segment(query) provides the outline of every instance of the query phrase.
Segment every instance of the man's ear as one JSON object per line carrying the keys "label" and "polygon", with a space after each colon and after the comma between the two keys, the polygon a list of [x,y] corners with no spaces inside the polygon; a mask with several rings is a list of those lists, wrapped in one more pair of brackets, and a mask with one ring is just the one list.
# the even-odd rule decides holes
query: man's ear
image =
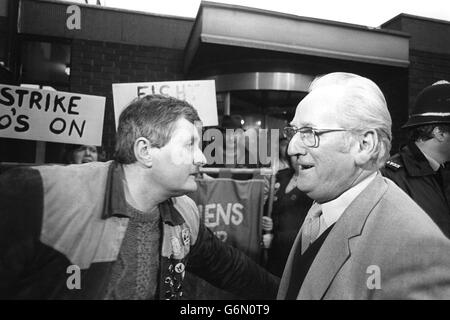
{"label": "man's ear", "polygon": [[134,144],[134,154],[137,160],[137,162],[145,166],[146,167],[152,167],[152,149],[153,149],[150,142],[147,138],[141,137],[137,139],[136,140]]}
{"label": "man's ear", "polygon": [[355,161],[358,166],[364,166],[368,164],[372,158],[376,150],[378,143],[378,136],[374,130],[368,130],[363,133],[359,138],[356,145],[357,149],[355,153]]}
{"label": "man's ear", "polygon": [[445,138],[444,135],[445,132],[441,130],[437,125],[435,128],[434,126],[432,133],[435,138],[440,142],[444,141]]}

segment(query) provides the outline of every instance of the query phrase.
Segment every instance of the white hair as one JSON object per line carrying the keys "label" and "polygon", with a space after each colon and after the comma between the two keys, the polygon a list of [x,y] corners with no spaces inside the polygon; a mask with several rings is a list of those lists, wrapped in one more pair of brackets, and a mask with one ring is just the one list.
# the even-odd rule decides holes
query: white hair
{"label": "white hair", "polygon": [[445,84],[450,84],[450,82],[449,82],[445,80],[440,80],[432,84],[432,86],[436,85]]}
{"label": "white hair", "polygon": [[309,90],[310,92],[320,87],[333,86],[337,87],[342,91],[342,95],[340,99],[337,103],[339,117],[338,121],[343,128],[359,131],[374,130],[379,140],[372,158],[373,163],[379,168],[383,166],[385,162],[389,157],[391,146],[392,135],[391,130],[392,122],[385,98],[379,87],[372,81],[356,74],[340,72],[337,72],[318,77],[311,83]]}

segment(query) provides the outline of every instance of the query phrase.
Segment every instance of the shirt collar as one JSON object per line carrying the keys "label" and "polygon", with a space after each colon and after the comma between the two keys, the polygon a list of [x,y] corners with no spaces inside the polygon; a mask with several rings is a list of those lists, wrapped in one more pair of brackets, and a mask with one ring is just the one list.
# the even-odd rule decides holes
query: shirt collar
{"label": "shirt collar", "polygon": [[[124,187],[125,177],[122,165],[114,161],[109,168],[106,186],[106,191],[104,209],[103,208],[102,218],[105,219],[115,216],[120,217],[129,217],[126,208],[126,201]],[[174,206],[171,198],[159,204],[158,206],[163,222],[174,226],[183,224],[185,221],[182,216]]]}
{"label": "shirt collar", "polygon": [[[323,229],[327,228],[336,222],[355,198],[376,178],[377,172],[374,172],[354,186],[346,191],[337,198],[328,202],[321,204],[322,208],[322,213],[324,224]],[[322,224],[321,229],[322,231]]]}
{"label": "shirt collar", "polygon": [[425,157],[428,161],[431,167],[435,172],[438,171],[441,165],[441,164],[434,159],[423,151],[422,149],[421,151]]}

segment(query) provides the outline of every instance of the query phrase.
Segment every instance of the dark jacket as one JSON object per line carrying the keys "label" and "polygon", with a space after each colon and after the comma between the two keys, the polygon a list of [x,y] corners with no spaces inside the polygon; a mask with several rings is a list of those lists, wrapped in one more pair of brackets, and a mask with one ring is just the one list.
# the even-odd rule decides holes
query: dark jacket
{"label": "dark jacket", "polygon": [[[120,165],[114,162],[64,166],[43,166],[9,170],[0,177],[0,298],[13,299],[103,299],[113,266],[118,255],[128,222],[123,184],[123,171]],[[279,280],[263,271],[254,262],[238,251],[225,245],[212,234],[200,221],[197,208],[194,202],[185,196],[170,199],[159,206],[162,222],[159,299],[176,299],[181,296],[185,265],[188,270],[206,279],[215,285],[247,298],[275,298]],[[79,268],[81,275],[81,288],[70,288],[67,284],[74,271],[73,267]]]}
{"label": "dark jacket", "polygon": [[441,179],[437,173],[433,171],[428,161],[415,143],[411,143],[402,148],[399,153],[390,158],[386,163],[385,167],[381,171],[383,175],[393,181],[415,201],[431,218],[440,228],[447,237],[450,237],[450,213],[449,200],[445,194],[445,179]]}
{"label": "dark jacket", "polygon": [[286,193],[286,188],[295,172],[292,168],[287,168],[279,171],[276,176],[276,181],[281,184],[276,193],[276,199],[273,204],[272,217],[274,226],[273,229],[274,237],[268,255],[267,269],[274,274],[281,277],[289,254],[295,239],[312,204],[313,200],[309,198],[306,194],[297,188],[293,188],[290,192]]}

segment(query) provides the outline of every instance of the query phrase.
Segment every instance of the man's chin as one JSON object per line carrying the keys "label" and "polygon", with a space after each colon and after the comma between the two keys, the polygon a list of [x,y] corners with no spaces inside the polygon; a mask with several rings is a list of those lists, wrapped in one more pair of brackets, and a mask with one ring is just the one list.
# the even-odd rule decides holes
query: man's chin
{"label": "man's chin", "polygon": [[311,186],[308,185],[304,183],[297,181],[297,188],[303,192],[305,193],[312,192],[312,190]]}
{"label": "man's chin", "polygon": [[297,184],[297,188],[304,193],[310,198],[314,200],[315,198],[314,199],[315,194],[314,190],[311,186],[303,184]]}
{"label": "man's chin", "polygon": [[193,185],[189,184],[189,186],[187,188],[188,191],[186,192],[188,193],[197,191],[198,187],[197,183],[194,180],[192,184]]}
{"label": "man's chin", "polygon": [[197,191],[198,187],[197,188],[197,183],[194,181],[190,182],[190,180],[183,188],[183,189],[176,192],[175,192],[173,196],[180,196]]}

